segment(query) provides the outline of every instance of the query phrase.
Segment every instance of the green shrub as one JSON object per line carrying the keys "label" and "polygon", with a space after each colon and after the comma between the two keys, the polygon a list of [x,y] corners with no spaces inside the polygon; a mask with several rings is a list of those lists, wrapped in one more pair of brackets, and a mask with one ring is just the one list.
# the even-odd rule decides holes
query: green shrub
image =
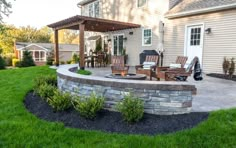
{"label": "green shrub", "polygon": [[67,64],[71,64],[71,61],[66,61]]}
{"label": "green shrub", "polygon": [[235,71],[235,65],[234,58],[232,58],[230,64],[228,72],[229,72],[229,76],[232,80],[233,76],[233,75]]}
{"label": "green shrub", "polygon": [[5,69],[5,68],[6,64],[5,66],[5,61],[0,54],[0,69]]}
{"label": "green shrub", "polygon": [[74,64],[79,63],[79,59],[80,61],[79,56],[75,53],[73,53],[72,57],[71,64]]}
{"label": "green shrub", "polygon": [[49,66],[53,65],[53,63],[54,59],[52,57],[48,56],[46,60],[46,65],[51,65]]}
{"label": "green shrub", "polygon": [[64,93],[60,91],[57,88],[54,92],[54,95],[48,98],[48,102],[51,107],[56,111],[60,111],[65,110],[71,107],[71,95],[68,93]]}
{"label": "green shrub", "polygon": [[23,51],[23,57],[20,65],[22,66],[20,67],[24,67],[35,66],[35,64],[31,55],[31,52],[26,50],[27,51]]}
{"label": "green shrub", "polygon": [[48,101],[48,99],[54,96],[54,92],[58,89],[56,87],[45,83],[39,86],[35,91],[43,100]]}
{"label": "green shrub", "polygon": [[141,119],[142,119],[144,111],[144,105],[143,101],[138,98],[133,96],[133,95],[130,94],[125,96],[122,102],[118,103],[116,107],[117,107],[118,111],[120,111],[125,121],[129,122],[130,123],[136,122],[140,120]]}
{"label": "green shrub", "polygon": [[54,75],[43,75],[36,77],[34,80],[34,88],[33,86],[34,90],[35,91],[37,92],[40,86],[44,84],[51,85],[55,87],[57,86],[57,77]]}
{"label": "green shrub", "polygon": [[63,61],[61,61],[60,64],[62,64],[62,65],[66,63]]}
{"label": "green shrub", "polygon": [[89,97],[75,97],[73,100],[73,105],[74,107],[80,114],[82,116],[89,119],[94,119],[96,116],[97,112],[103,108],[104,103],[104,99],[103,97],[99,97],[94,94],[96,93],[92,93]]}
{"label": "green shrub", "polygon": [[78,74],[85,75],[91,75],[93,73],[87,70],[81,70],[81,69],[77,71]]}
{"label": "green shrub", "polygon": [[12,66],[12,56],[5,56],[4,59],[6,66]]}
{"label": "green shrub", "polygon": [[12,66],[17,67],[18,67],[16,63],[18,62],[19,64],[20,60],[19,59],[13,58],[12,61]]}

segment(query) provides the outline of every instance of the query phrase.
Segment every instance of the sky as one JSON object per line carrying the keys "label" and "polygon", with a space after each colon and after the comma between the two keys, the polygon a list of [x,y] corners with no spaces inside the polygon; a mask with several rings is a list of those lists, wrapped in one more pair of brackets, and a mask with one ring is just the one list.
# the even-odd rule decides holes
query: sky
{"label": "sky", "polygon": [[80,14],[80,10],[77,6],[78,1],[80,0],[17,0],[12,2],[12,12],[9,17],[6,17],[2,20],[7,24],[12,24],[17,27],[31,25],[29,26],[40,28],[52,23]]}

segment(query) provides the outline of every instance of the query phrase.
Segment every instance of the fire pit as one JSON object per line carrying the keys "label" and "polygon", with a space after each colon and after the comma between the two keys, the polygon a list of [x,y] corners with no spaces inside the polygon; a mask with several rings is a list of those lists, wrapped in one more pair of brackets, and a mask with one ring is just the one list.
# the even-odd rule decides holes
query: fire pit
{"label": "fire pit", "polygon": [[138,74],[132,73],[125,74],[121,73],[123,74],[109,74],[105,75],[106,78],[121,79],[137,80],[145,80],[146,79],[146,75],[142,74]]}

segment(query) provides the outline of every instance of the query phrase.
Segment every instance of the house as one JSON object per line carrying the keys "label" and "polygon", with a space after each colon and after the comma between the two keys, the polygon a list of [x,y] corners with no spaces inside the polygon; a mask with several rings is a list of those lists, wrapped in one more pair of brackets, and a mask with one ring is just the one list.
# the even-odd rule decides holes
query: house
{"label": "house", "polygon": [[187,64],[192,60],[194,56],[198,56],[204,73],[222,72],[222,63],[225,56],[229,58],[236,57],[236,0],[125,0],[82,0],[77,4],[81,9],[81,16],[76,16],[48,25],[55,30],[55,35],[58,29],[77,29],[83,32],[81,37],[85,38],[85,42],[80,47],[85,48],[85,51],[94,50],[94,44],[92,48],[88,39],[94,36],[101,36],[102,44],[103,48],[113,55],[118,55],[122,54],[124,49],[128,55],[128,64],[132,66],[139,64],[139,54],[146,50],[155,50],[164,54],[164,65],[168,65],[175,61],[176,57],[180,55],[184,55],[189,57]]}
{"label": "house", "polygon": [[[31,52],[32,54],[33,59],[36,65],[45,65],[48,56],[53,53],[54,45],[55,44],[49,43],[30,43],[20,42],[16,42],[15,45],[15,50],[17,53],[17,58],[22,59],[23,53],[23,51],[27,50]],[[65,62],[71,60],[72,54],[75,53],[79,54],[79,48],[77,44],[60,44],[59,47],[60,57],[59,57],[61,62],[62,61]]]}

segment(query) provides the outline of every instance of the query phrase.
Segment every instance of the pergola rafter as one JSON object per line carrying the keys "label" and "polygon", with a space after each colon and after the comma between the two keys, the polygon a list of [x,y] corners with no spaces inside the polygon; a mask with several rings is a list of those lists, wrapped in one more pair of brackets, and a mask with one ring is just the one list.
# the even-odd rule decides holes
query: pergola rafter
{"label": "pergola rafter", "polygon": [[54,29],[55,37],[55,59],[57,67],[59,64],[58,37],[58,30],[65,29],[80,30],[80,69],[84,69],[85,65],[84,64],[84,31],[101,32],[106,32],[122,30],[127,29],[135,28],[139,28],[140,26],[141,25],[129,23],[110,20],[97,18],[84,16],[77,15],[66,19],[49,25],[47,26]]}

